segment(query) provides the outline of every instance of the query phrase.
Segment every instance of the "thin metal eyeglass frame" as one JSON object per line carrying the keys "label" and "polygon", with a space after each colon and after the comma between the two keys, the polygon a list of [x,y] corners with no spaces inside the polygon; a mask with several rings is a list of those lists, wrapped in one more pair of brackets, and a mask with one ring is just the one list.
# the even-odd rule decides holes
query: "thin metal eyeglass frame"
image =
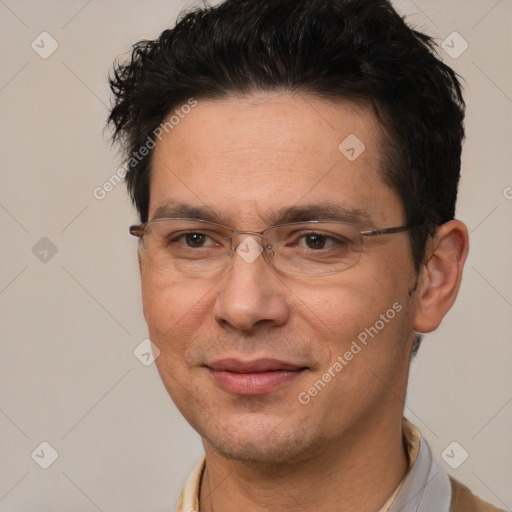
{"label": "thin metal eyeglass frame", "polygon": [[[269,230],[275,228],[297,225],[329,224],[328,223],[349,225],[359,229],[356,225],[348,222],[338,221],[321,221],[317,220],[297,222],[281,224],[270,226],[260,231],[249,231],[239,230],[223,224],[207,221],[202,219],[171,217],[163,217],[150,220],[145,223],[133,225],[129,227],[130,234],[142,240],[147,225],[161,221],[178,220],[203,223],[206,225],[217,226],[225,229],[231,232],[231,236],[225,238],[230,240],[230,251],[233,251],[233,240],[234,234],[241,234],[258,236],[265,240],[264,233]],[[360,237],[370,237],[388,234],[393,234],[407,231],[422,225],[420,223],[415,225],[407,225],[395,227],[372,230],[367,230],[359,231]],[[272,246],[267,246],[263,252],[265,258],[271,266],[280,272],[288,274],[305,276],[310,275],[284,271],[278,269],[268,257],[267,252],[271,250]],[[340,273],[354,267],[359,262],[359,258],[354,265],[343,269],[321,274],[312,274],[312,276],[322,276]],[[363,239],[361,239],[361,254],[363,251]]]}

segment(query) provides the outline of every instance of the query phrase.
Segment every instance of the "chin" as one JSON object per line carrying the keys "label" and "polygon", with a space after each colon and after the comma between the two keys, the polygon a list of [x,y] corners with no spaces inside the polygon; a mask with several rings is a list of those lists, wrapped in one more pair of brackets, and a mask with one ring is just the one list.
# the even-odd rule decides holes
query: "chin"
{"label": "chin", "polygon": [[210,440],[210,443],[220,455],[229,460],[258,464],[270,465],[274,465],[286,463],[292,463],[303,458],[299,455],[303,452],[303,447],[297,442],[288,442],[277,444],[270,444],[265,441],[249,441],[244,444],[238,445],[231,443],[218,442],[214,444]]}
{"label": "chin", "polygon": [[304,429],[296,425],[292,426],[288,425],[288,429],[284,430],[280,424],[270,425],[258,425],[254,422],[247,428],[235,425],[228,427],[221,432],[200,433],[204,440],[226,459],[257,464],[274,465],[294,463],[307,458],[316,451],[313,444],[318,444],[312,440],[312,436],[308,436]]}

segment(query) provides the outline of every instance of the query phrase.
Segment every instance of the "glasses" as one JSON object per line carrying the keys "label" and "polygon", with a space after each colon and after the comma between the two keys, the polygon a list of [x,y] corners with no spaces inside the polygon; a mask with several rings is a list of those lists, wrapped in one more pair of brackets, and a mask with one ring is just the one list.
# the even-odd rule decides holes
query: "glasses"
{"label": "glasses", "polygon": [[[328,221],[314,221],[291,223],[273,226],[258,232],[242,231],[220,224],[202,220],[179,218],[161,218],[130,227],[130,233],[139,238],[139,250],[151,264],[163,270],[184,274],[197,274],[210,273],[225,267],[235,252],[248,263],[255,261],[261,254],[270,265],[280,272],[303,276],[321,276],[339,273],[355,266],[360,261],[363,245],[363,238],[397,233],[409,230],[417,226],[404,226],[368,231],[362,231],[351,223]],[[235,236],[248,235],[235,247],[233,240]],[[255,238],[261,239],[261,245]]]}

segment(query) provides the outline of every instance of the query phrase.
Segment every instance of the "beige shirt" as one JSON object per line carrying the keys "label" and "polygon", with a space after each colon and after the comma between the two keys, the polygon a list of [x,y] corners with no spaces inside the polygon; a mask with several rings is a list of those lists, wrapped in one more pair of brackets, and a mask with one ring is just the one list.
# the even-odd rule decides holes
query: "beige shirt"
{"label": "beige shirt", "polygon": [[[175,508],[175,512],[199,512],[199,501],[201,480],[205,467],[206,459],[204,456],[196,465],[189,476]],[[404,418],[402,427],[404,438],[406,444],[410,470],[416,459],[418,454],[421,436],[420,432],[414,425]],[[384,505],[378,512],[387,512],[391,506],[407,476],[407,474]]]}

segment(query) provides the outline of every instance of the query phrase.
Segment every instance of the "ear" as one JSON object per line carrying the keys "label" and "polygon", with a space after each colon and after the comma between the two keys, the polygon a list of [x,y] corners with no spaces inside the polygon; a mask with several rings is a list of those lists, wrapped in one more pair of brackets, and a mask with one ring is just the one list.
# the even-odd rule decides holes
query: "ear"
{"label": "ear", "polygon": [[416,306],[413,321],[413,329],[421,333],[431,332],[439,326],[443,318],[453,305],[459,290],[464,266],[469,248],[469,239],[467,227],[461,221],[453,220],[438,228],[436,234],[427,245],[427,259],[420,272],[418,289],[416,293]]}

